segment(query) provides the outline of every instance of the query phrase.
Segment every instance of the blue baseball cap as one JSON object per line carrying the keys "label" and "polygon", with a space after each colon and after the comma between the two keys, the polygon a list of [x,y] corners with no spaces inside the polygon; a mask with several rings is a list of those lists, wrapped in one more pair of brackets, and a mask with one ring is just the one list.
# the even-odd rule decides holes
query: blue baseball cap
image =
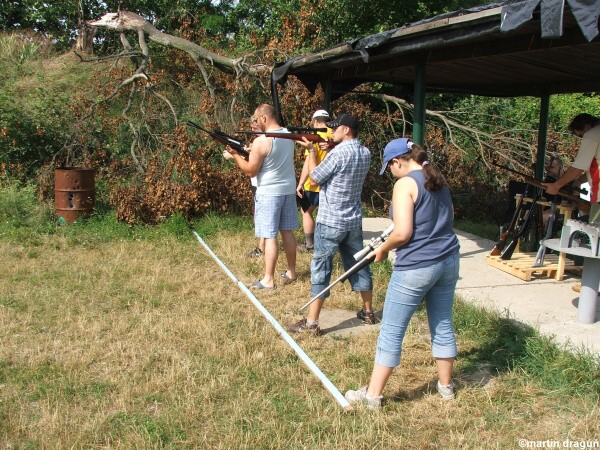
{"label": "blue baseball cap", "polygon": [[379,174],[382,175],[385,171],[389,162],[393,159],[397,157],[407,153],[411,151],[413,142],[406,138],[398,138],[389,142],[386,146],[384,150],[383,158],[383,162],[381,170]]}

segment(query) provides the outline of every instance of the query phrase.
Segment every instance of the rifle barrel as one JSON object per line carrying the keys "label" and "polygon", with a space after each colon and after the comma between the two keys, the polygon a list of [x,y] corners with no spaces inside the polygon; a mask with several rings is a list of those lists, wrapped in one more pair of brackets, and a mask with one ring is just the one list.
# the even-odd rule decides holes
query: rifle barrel
{"label": "rifle barrel", "polygon": [[222,144],[230,146],[232,148],[244,158],[247,159],[249,158],[249,152],[245,150],[243,144],[239,141],[221,131],[216,129],[212,131],[208,130],[193,122],[189,120],[185,122],[190,126],[191,126],[207,133],[213,140]]}
{"label": "rifle barrel", "polygon": [[321,128],[305,127],[301,127],[287,126],[289,127],[285,127],[291,132],[302,133],[313,133],[322,132],[326,132],[329,130],[326,128]]}
{"label": "rifle barrel", "polygon": [[308,140],[312,142],[325,142],[325,140],[319,135],[315,133],[294,133],[272,132],[265,132],[243,131],[235,131],[234,133],[242,134],[255,135],[263,135],[269,137],[299,141],[304,137]]}

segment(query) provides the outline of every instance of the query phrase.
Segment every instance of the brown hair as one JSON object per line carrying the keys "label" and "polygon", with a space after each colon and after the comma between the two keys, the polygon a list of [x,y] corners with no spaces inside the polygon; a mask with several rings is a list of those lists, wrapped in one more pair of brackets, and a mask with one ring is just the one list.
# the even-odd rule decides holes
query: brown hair
{"label": "brown hair", "polygon": [[267,118],[276,122],[278,122],[276,112],[274,108],[271,105],[267,104],[260,104],[255,110],[261,114],[264,114]]}
{"label": "brown hair", "polygon": [[424,184],[426,189],[432,192],[438,191],[448,184],[447,183],[444,177],[438,168],[429,161],[426,150],[420,146],[413,143],[411,150],[411,152],[405,154],[397,157],[407,161],[411,159],[423,166],[423,171],[425,178],[425,182]]}
{"label": "brown hair", "polygon": [[594,126],[600,121],[600,119],[597,117],[587,113],[582,113],[574,117],[568,126],[568,130],[572,133],[574,133],[577,131],[583,130],[587,125]]}

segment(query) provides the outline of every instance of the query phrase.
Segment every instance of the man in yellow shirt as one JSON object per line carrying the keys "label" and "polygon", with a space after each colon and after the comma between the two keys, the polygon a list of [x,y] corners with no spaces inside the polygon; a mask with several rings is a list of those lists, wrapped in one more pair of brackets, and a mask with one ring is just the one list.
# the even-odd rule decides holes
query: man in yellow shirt
{"label": "man in yellow shirt", "polygon": [[[305,235],[305,244],[298,247],[302,251],[312,251],[314,248],[314,233],[315,227],[314,212],[318,206],[319,202],[319,187],[311,187],[309,180],[308,165],[308,160],[309,150],[312,146],[315,150],[318,165],[324,159],[330,149],[327,143],[314,143],[306,141],[302,142],[298,141],[301,146],[305,148],[305,161],[301,172],[296,190],[298,197],[306,196],[310,202],[310,206],[302,215],[303,230]],[[326,124],[330,117],[327,111],[320,109],[313,114],[312,119],[311,126],[315,128],[326,128],[327,131],[317,133],[327,141],[331,141],[333,137],[332,131]]]}

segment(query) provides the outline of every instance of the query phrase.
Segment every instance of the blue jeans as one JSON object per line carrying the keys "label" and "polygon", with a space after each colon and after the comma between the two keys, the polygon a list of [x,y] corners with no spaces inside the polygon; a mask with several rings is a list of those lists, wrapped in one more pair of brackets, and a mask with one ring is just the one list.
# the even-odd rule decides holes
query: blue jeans
{"label": "blue jeans", "polygon": [[456,340],[452,323],[452,311],[455,289],[459,274],[459,254],[455,253],[443,260],[427,267],[410,270],[394,271],[389,283],[384,306],[382,324],[378,339],[375,360],[376,364],[387,367],[397,367],[400,363],[402,343],[411,318],[424,297],[427,297],[425,302],[432,342],[432,355],[437,358],[452,358],[456,356],[457,352]]}
{"label": "blue jeans", "polygon": [[[343,265],[346,271],[358,262],[352,256],[363,248],[362,228],[348,231],[342,231],[316,222],[314,237],[314,245],[313,258],[311,264],[311,297],[315,296],[330,284],[334,256],[339,250]],[[349,277],[350,283],[353,291],[372,291],[372,272],[368,266]],[[329,292],[320,296],[321,300],[330,296]]]}

